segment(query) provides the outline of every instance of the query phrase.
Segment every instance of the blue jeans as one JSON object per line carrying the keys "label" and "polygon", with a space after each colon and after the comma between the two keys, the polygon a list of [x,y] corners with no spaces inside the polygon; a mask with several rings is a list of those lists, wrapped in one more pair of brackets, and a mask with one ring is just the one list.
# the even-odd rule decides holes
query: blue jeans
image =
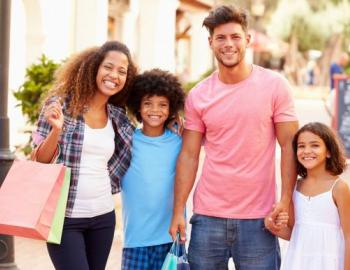
{"label": "blue jeans", "polygon": [[264,228],[264,219],[232,219],[212,217],[196,214],[194,214],[189,222],[192,224],[191,236],[189,246],[189,261],[191,270],[224,270],[228,269],[228,261],[231,256],[237,270],[278,270],[280,267],[280,250],[277,238]]}

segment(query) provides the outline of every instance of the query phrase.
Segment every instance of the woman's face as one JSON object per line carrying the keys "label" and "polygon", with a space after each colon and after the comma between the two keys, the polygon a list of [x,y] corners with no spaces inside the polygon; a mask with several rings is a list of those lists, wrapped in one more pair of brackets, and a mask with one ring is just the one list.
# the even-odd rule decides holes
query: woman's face
{"label": "woman's face", "polygon": [[106,55],[104,59],[99,66],[96,78],[96,83],[98,88],[98,92],[103,95],[109,98],[122,90],[125,85],[127,77],[128,65],[129,64],[127,56],[123,53],[118,51],[109,51]]}

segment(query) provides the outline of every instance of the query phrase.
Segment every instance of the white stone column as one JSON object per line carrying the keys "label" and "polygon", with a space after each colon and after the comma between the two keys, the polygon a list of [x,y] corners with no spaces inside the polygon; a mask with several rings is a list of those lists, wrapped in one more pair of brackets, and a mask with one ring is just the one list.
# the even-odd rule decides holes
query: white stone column
{"label": "white stone column", "polygon": [[38,10],[39,14],[37,16],[42,16],[42,27],[44,35],[44,39],[42,52],[49,56],[49,58],[59,61],[63,60],[72,53],[70,46],[70,32],[72,17],[71,0],[53,0],[49,1],[45,0],[40,0],[40,10]]}
{"label": "white stone column", "polygon": [[211,49],[210,49],[208,40],[209,34],[205,27],[202,27],[203,20],[207,15],[207,13],[196,13],[191,16],[192,26],[190,31],[191,37],[191,68],[190,66],[191,74],[191,80],[196,80],[205,72],[212,67],[212,63],[213,61]]}
{"label": "white stone column", "polygon": [[74,14],[75,22],[74,20],[73,25],[74,32],[72,33],[74,37],[73,48],[74,51],[78,51],[92,46],[101,45],[107,40],[108,30],[108,0],[76,0],[70,2],[74,2],[73,8],[75,15]]}
{"label": "white stone column", "polygon": [[138,52],[138,58],[137,60],[139,65],[142,70],[154,68],[160,68],[174,72],[175,70],[175,35],[176,9],[178,4],[178,0],[153,0],[151,5],[149,0],[140,0],[140,7],[138,26],[139,31],[138,46],[137,48]]}
{"label": "white stone column", "polygon": [[130,0],[128,9],[124,12],[123,16],[122,31],[122,38],[121,42],[123,42],[129,49],[134,60],[135,60],[136,64],[138,64],[138,56],[139,54],[138,49],[139,31],[140,33],[138,26],[138,20],[140,12],[140,5],[139,0]]}
{"label": "white stone column", "polygon": [[33,47],[29,48],[27,45],[26,25],[25,8],[25,3],[21,0],[11,0],[11,17],[10,40],[9,73],[8,96],[8,116],[10,120],[10,149],[13,150],[15,146],[26,143],[28,139],[28,135],[23,133],[25,126],[24,124],[26,120],[23,116],[20,107],[16,106],[19,102],[13,97],[13,92],[18,90],[19,86],[23,83],[23,79],[25,75],[25,69],[27,65],[28,57],[27,51],[34,48]]}

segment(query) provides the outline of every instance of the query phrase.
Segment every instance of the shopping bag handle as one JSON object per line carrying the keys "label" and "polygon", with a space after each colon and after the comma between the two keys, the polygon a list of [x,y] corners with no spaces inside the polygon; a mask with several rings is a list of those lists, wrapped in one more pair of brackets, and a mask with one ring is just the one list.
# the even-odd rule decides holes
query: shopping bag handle
{"label": "shopping bag handle", "polygon": [[171,253],[177,256],[179,256],[181,251],[181,256],[186,256],[187,258],[185,244],[180,241],[180,235],[181,234],[177,233],[176,238],[173,242],[172,246],[170,250]]}

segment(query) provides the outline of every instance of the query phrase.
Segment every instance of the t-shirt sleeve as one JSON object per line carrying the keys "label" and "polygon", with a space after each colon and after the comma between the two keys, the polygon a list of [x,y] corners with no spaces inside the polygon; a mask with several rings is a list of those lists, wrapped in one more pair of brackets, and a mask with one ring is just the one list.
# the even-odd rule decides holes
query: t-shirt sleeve
{"label": "t-shirt sleeve", "polygon": [[274,123],[279,122],[283,122],[296,121],[298,120],[296,115],[294,103],[292,95],[292,90],[290,85],[286,79],[282,77],[281,77],[279,81],[277,86],[275,99],[274,104],[274,110],[273,117]]}
{"label": "t-shirt sleeve", "polygon": [[189,94],[186,99],[185,106],[185,129],[201,132],[201,133],[205,133],[205,126],[200,114],[198,110],[199,109],[195,107],[195,100],[194,102],[195,96],[193,89]]}

